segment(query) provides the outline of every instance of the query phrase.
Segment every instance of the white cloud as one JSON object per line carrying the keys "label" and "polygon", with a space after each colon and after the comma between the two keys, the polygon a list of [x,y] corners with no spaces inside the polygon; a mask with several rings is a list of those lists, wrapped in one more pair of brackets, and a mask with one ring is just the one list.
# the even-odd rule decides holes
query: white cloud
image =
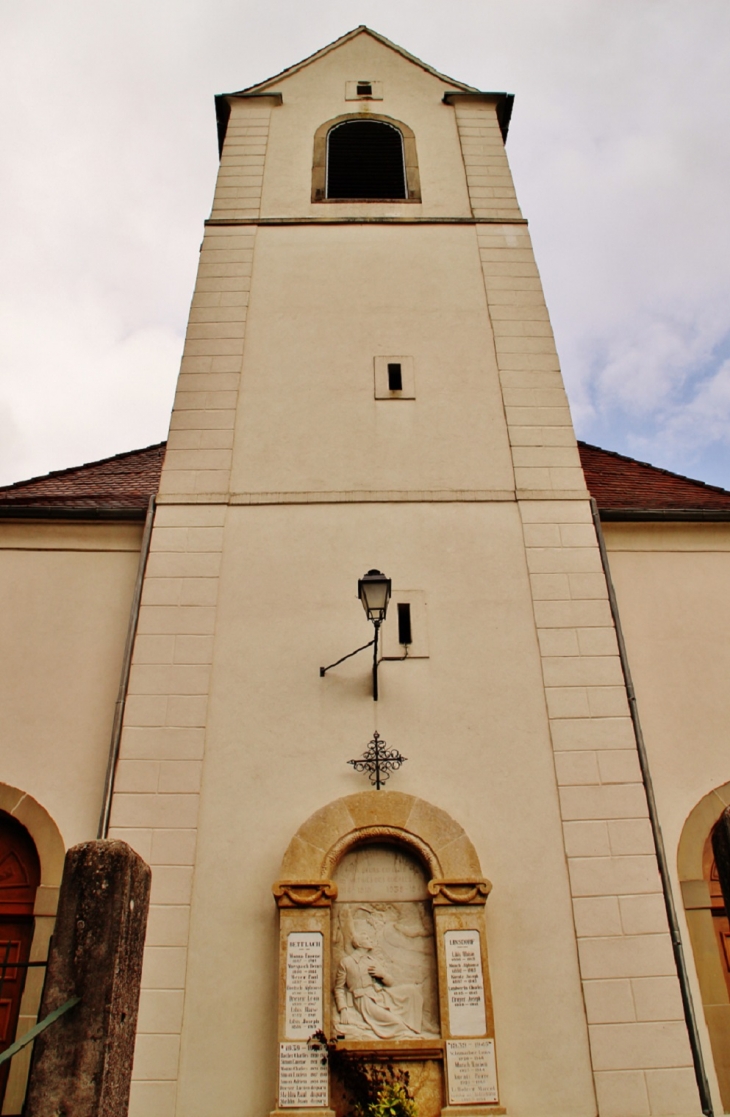
{"label": "white cloud", "polygon": [[449,6],[438,0],[283,0],[264,6],[248,0],[134,0],[115,6],[88,0],[30,0],[0,7],[0,214],[3,250],[0,266],[0,435],[15,423],[1,450],[0,470],[5,481],[163,438],[202,233],[217,163],[212,94],[259,81],[364,21],[447,73],[485,88],[505,88],[518,94],[508,148],[520,200],[530,223],[579,433],[629,453],[635,445],[649,444],[659,463],[687,469],[710,438],[719,448],[712,479],[730,483],[730,451],[721,426],[701,401],[720,391],[730,276],[730,224],[727,205],[730,147],[726,118],[730,79],[730,7],[725,0],[590,0],[462,0]]}

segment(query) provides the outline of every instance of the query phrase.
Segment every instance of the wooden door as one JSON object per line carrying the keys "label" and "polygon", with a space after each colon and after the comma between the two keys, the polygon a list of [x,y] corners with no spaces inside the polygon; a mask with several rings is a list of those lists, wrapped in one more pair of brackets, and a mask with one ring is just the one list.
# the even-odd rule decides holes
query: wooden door
{"label": "wooden door", "polygon": [[[33,914],[36,892],[40,879],[40,864],[35,846],[26,829],[8,814],[0,810],[0,1052],[6,1049],[15,1039],[21,1000],[26,978],[34,927]],[[11,1062],[7,1062],[0,1067],[0,1109],[4,1096]]]}
{"label": "wooden door", "polygon": [[727,912],[712,843],[712,834],[706,841],[703,856],[703,873],[709,889],[713,928],[723,974],[730,1000],[730,920]]}

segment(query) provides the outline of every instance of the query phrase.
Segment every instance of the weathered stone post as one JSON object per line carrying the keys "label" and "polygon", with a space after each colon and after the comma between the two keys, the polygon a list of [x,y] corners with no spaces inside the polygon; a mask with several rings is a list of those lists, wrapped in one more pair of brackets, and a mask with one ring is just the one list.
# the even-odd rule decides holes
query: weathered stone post
{"label": "weathered stone post", "polygon": [[77,994],[82,1000],[36,1038],[25,1110],[26,1117],[127,1117],[151,876],[149,866],[127,845],[120,841],[88,841],[71,848],[66,856],[55,930],[52,940],[39,1020]]}

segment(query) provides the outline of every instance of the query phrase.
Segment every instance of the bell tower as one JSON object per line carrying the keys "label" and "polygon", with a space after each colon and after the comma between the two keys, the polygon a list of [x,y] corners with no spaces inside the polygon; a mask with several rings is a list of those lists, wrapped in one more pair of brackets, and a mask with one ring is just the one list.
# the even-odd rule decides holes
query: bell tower
{"label": "bell tower", "polygon": [[[319,1022],[348,1056],[407,1065],[420,1117],[504,1112],[519,1117],[658,1117],[699,1112],[690,1051],[605,577],[541,284],[504,150],[513,98],[453,81],[363,26],[259,86],[217,98],[221,161],[211,217],[207,220],[157,506],[126,708],[109,835],[131,843],[154,868],[131,1117],[262,1117],[272,1111],[345,1112],[337,1083],[307,1079],[306,1029]],[[319,673],[374,636],[357,598],[357,581],[373,569],[391,579],[391,598],[379,635],[377,703],[367,650]],[[408,759],[379,791],[349,763],[378,740]],[[465,962],[480,970],[471,1015],[460,1002]],[[303,966],[314,974],[304,1014],[296,1015]]]}

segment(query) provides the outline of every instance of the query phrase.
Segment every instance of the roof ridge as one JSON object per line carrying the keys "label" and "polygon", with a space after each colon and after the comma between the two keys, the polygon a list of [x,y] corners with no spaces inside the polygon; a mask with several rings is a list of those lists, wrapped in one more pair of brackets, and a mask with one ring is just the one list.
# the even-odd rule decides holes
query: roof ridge
{"label": "roof ridge", "polygon": [[442,73],[363,23],[298,62],[270,77],[243,89],[221,96],[251,93],[262,89],[297,72],[360,34],[365,33],[439,79],[470,92],[478,92],[477,87],[467,84]]}
{"label": "roof ridge", "polygon": [[578,445],[624,461],[636,464],[661,474],[684,481],[695,486],[726,495],[730,495],[730,490],[667,469],[615,451],[607,450],[602,447],[581,440],[577,440]]}
{"label": "roof ridge", "polygon": [[100,459],[89,462],[85,462],[75,466],[53,471],[12,483],[6,486],[0,486],[0,493],[9,493],[13,490],[18,490],[28,485],[54,478],[58,478],[70,474],[130,457],[136,457],[147,452],[166,448],[167,440],[133,450],[125,451]]}

